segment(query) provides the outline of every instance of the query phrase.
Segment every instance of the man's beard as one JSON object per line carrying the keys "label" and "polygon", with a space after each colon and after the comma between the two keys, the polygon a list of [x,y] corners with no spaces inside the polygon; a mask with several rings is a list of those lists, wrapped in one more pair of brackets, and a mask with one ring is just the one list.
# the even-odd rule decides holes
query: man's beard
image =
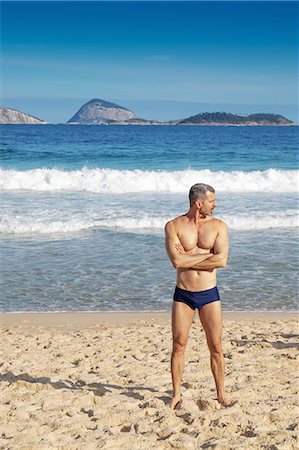
{"label": "man's beard", "polygon": [[208,216],[212,216],[213,212],[213,210],[212,210],[208,212],[204,211],[200,211],[200,215],[202,219],[204,219]]}

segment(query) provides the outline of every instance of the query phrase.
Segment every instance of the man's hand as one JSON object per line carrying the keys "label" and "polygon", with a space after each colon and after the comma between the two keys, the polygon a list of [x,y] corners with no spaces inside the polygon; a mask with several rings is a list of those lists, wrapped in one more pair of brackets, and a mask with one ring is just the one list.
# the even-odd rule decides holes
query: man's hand
{"label": "man's hand", "polygon": [[175,247],[178,252],[178,253],[182,254],[186,253],[185,250],[181,244],[182,243],[178,243],[174,245],[176,246]]}

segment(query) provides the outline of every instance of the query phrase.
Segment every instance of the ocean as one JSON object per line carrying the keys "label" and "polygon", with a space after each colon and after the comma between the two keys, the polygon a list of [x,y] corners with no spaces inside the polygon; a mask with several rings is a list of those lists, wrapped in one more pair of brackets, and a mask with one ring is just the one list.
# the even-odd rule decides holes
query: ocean
{"label": "ocean", "polygon": [[230,254],[227,269],[218,269],[218,284],[224,311],[297,311],[298,225],[298,127],[118,126],[13,125],[1,125],[1,167],[0,171],[1,207],[0,235],[1,247],[1,288],[0,311],[170,311],[175,282],[175,271],[167,257],[164,245],[164,225],[168,220],[188,211],[188,191],[192,184],[199,182],[211,184],[216,190],[217,207],[213,214],[228,223],[230,238]]}

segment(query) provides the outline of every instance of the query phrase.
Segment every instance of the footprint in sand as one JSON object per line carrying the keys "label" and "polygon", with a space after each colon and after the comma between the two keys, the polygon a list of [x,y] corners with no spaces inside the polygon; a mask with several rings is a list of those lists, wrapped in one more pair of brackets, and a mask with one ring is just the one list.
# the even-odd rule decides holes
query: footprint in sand
{"label": "footprint in sand", "polygon": [[211,405],[208,401],[199,399],[199,400],[196,401],[196,403],[200,411],[208,410],[213,409],[211,406]]}

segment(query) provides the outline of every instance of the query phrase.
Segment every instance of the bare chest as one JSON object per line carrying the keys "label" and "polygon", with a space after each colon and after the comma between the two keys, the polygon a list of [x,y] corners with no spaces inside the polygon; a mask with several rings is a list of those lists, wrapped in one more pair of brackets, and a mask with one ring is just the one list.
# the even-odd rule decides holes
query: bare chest
{"label": "bare chest", "polygon": [[186,252],[196,249],[211,250],[214,246],[215,241],[217,236],[217,229],[213,224],[208,222],[198,227],[194,226],[186,226],[181,229],[178,234],[180,240]]}

